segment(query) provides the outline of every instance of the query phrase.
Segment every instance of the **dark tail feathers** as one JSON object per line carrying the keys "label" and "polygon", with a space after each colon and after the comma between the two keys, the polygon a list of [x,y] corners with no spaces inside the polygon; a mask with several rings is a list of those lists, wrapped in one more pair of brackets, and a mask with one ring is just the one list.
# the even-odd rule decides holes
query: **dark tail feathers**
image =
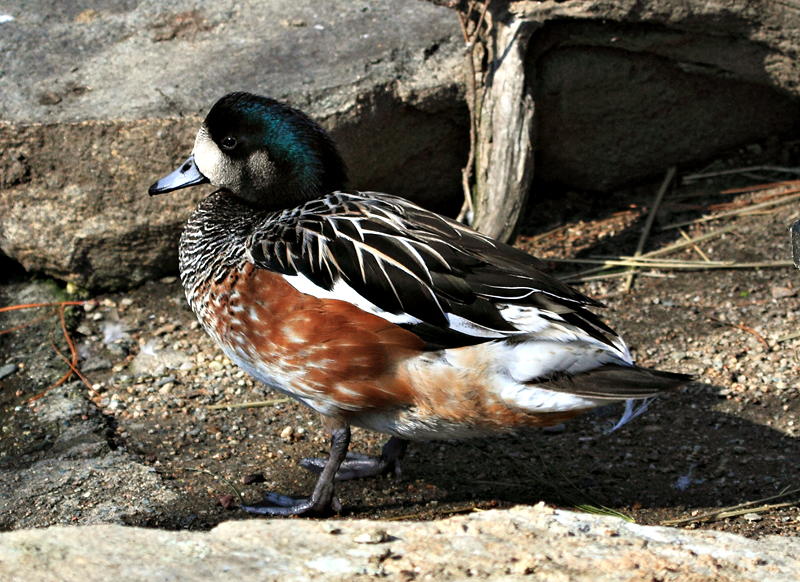
{"label": "dark tail feathers", "polygon": [[572,394],[583,397],[613,400],[642,399],[654,396],[660,393],[676,389],[692,381],[693,377],[689,375],[623,365],[608,364],[597,368],[576,374],[555,374],[545,379],[528,382],[545,389]]}

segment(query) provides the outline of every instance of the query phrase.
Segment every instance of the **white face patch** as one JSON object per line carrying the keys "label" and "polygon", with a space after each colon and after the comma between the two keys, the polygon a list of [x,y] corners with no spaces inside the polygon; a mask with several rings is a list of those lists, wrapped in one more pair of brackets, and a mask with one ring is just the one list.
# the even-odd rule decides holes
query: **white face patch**
{"label": "white face patch", "polygon": [[197,134],[193,151],[194,161],[201,173],[207,177],[214,186],[226,188],[234,192],[239,191],[240,174],[230,159],[225,155],[211,138],[204,124]]}

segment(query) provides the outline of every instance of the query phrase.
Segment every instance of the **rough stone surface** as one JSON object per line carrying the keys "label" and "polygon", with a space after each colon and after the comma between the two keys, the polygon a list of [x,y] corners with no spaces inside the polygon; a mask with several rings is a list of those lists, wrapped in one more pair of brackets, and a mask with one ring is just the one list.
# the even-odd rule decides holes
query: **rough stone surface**
{"label": "rough stone surface", "polygon": [[[96,407],[82,395],[83,382],[77,382],[49,391],[35,408],[36,429],[44,432],[41,448],[47,452],[43,459],[11,469],[6,468],[7,459],[0,457],[0,513],[7,513],[12,506],[29,504],[28,516],[17,520],[13,527],[23,528],[43,513],[49,514],[52,523],[123,523],[126,517],[137,514],[150,514],[178,497],[152,469],[140,463],[137,459],[115,445],[111,428]],[[106,497],[98,499],[95,492],[99,490],[113,490],[120,501]],[[0,579],[7,580],[2,559],[0,559]]]}
{"label": "rough stone surface", "polygon": [[5,580],[19,582],[78,581],[82,582],[105,581],[111,576],[119,582],[146,580],[194,581],[235,580],[347,580],[365,576],[394,580],[487,580],[610,581],[670,580],[783,581],[796,580],[800,542],[772,536],[758,541],[719,532],[689,532],[657,527],[646,528],[617,519],[550,509],[542,505],[479,513],[436,522],[414,523],[380,523],[365,521],[258,520],[224,523],[208,533],[168,532],[111,526],[99,526],[20,531],[0,534],[0,569]]}
{"label": "rough stone surface", "polygon": [[571,0],[564,2],[511,2],[511,12],[543,24],[530,43],[528,58],[528,76],[534,87],[538,124],[536,173],[539,180],[560,182],[574,188],[606,191],[635,180],[662,173],[670,165],[701,162],[736,146],[795,133],[800,125],[800,70],[795,59],[800,38],[800,9],[788,3],[770,0],[756,3],[739,0],[727,2],[694,2],[686,0]]}
{"label": "rough stone surface", "polygon": [[466,108],[460,95],[459,23],[451,11],[422,1],[369,4],[362,2],[189,2],[185,0],[138,2],[123,0],[63,4],[19,1],[6,2],[2,11],[14,19],[0,24],[0,250],[30,270],[41,271],[91,287],[130,286],[176,269],[176,246],[181,226],[204,191],[147,200],[147,187],[186,158],[203,115],[217,99],[229,91],[246,90],[286,100],[321,121],[337,140],[350,167],[352,187],[391,191],[445,210],[460,193],[460,166],[466,155]]}
{"label": "rough stone surface", "polygon": [[[467,116],[463,96],[463,40],[453,11],[422,0],[369,3],[351,0],[257,2],[165,0],[52,3],[12,0],[3,5],[0,38],[0,250],[30,270],[39,271],[92,288],[127,287],[176,270],[176,243],[185,217],[205,190],[147,200],[146,187],[185,158],[203,113],[225,92],[246,89],[289,101],[319,119],[336,137],[351,168],[352,186],[406,196],[440,211],[456,211],[461,199],[460,169],[467,158]],[[673,164],[696,163],[723,150],[796,131],[800,122],[796,101],[800,87],[800,71],[795,58],[800,39],[800,10],[779,0],[696,3],[688,0],[553,0],[492,4],[500,18],[504,10],[539,23],[526,59],[538,121],[536,179],[582,189],[605,190],[658,173]]]}

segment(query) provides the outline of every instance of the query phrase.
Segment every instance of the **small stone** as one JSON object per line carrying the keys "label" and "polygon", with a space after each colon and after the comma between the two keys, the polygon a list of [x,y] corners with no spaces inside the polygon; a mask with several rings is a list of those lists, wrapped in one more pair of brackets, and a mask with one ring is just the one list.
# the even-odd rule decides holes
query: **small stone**
{"label": "small stone", "polygon": [[255,474],[250,474],[242,476],[241,480],[241,484],[248,485],[266,482],[264,475],[260,473]]}
{"label": "small stone", "polygon": [[91,356],[82,363],[81,368],[81,372],[90,372],[103,370],[111,368],[113,364],[111,361],[105,358],[96,356]]}
{"label": "small stone", "polygon": [[562,423],[554,426],[545,427],[542,431],[545,434],[549,434],[551,435],[564,433],[566,429],[566,424]]}
{"label": "small stone", "polygon": [[227,510],[233,509],[236,506],[233,495],[228,494],[220,497],[219,502],[222,507]]}
{"label": "small stone", "polygon": [[294,429],[290,426],[283,429],[280,434],[280,438],[287,441],[291,441],[294,434]]}
{"label": "small stone", "polygon": [[0,368],[0,380],[1,380],[15,373],[17,369],[17,365],[14,363],[9,363]]}
{"label": "small stone", "polygon": [[384,529],[376,529],[370,532],[366,532],[357,536],[352,540],[356,543],[369,544],[379,544],[391,541],[391,537]]}
{"label": "small stone", "polygon": [[797,294],[797,290],[788,287],[776,286],[771,287],[771,294],[774,299],[779,299],[792,297]]}
{"label": "small stone", "polygon": [[162,326],[153,331],[153,336],[162,336],[174,332],[177,326],[174,324],[170,323]]}
{"label": "small stone", "polygon": [[170,382],[168,382],[159,388],[158,392],[163,395],[169,394],[174,386],[174,383]]}

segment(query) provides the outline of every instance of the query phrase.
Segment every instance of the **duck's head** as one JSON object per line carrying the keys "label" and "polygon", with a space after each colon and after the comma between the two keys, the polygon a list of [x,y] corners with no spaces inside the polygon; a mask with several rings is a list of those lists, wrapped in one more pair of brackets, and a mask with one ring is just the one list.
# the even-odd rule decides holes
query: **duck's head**
{"label": "duck's head", "polygon": [[192,155],[179,169],[152,185],[148,194],[154,195],[208,182],[217,187],[226,190],[249,205],[259,208],[288,208],[344,187],[347,181],[345,165],[333,141],[320,126],[303,113],[272,99],[247,93],[231,93],[218,101],[211,109],[197,135]]}

